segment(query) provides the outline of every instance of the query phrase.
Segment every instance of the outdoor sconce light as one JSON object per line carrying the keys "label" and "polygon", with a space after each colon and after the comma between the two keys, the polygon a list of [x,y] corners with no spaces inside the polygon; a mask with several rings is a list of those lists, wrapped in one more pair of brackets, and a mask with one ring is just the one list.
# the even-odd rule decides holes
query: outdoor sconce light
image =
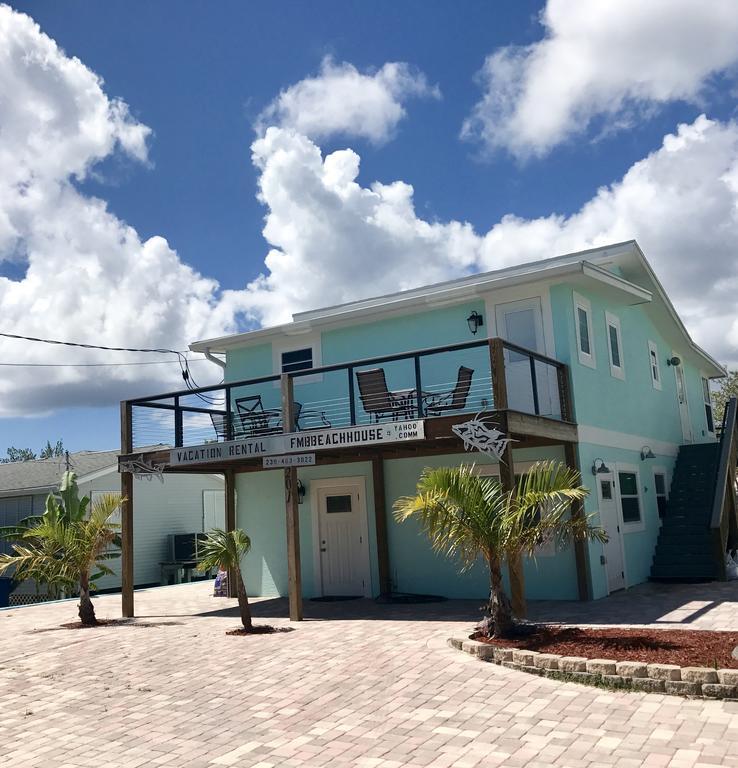
{"label": "outdoor sconce light", "polygon": [[306,494],[306,490],[305,486],[299,478],[297,480],[297,488],[298,504],[302,504],[304,500]]}
{"label": "outdoor sconce light", "polygon": [[[606,465],[602,458],[595,458],[593,462],[592,469],[592,475],[601,474],[610,474],[610,469]],[[599,461],[599,467],[597,463],[598,463]]]}
{"label": "outdoor sconce light", "polygon": [[667,365],[676,367],[680,365],[681,364],[681,360],[678,356],[674,356],[668,359],[667,360]]}
{"label": "outdoor sconce light", "polygon": [[655,454],[654,454],[649,446],[645,445],[647,446],[643,446],[640,453],[641,459],[643,461],[647,459],[651,459],[655,458]]}
{"label": "outdoor sconce light", "polygon": [[475,310],[470,315],[467,319],[468,326],[472,334],[476,334],[479,328],[484,325],[483,316]]}

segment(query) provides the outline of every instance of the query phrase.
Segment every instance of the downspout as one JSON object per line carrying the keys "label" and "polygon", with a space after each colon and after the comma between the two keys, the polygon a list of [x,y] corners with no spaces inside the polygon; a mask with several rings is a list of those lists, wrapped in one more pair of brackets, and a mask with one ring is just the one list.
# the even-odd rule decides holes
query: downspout
{"label": "downspout", "polygon": [[211,353],[209,348],[206,348],[203,353],[205,358],[210,361],[221,367],[222,369],[226,370],[226,362],[216,357]]}

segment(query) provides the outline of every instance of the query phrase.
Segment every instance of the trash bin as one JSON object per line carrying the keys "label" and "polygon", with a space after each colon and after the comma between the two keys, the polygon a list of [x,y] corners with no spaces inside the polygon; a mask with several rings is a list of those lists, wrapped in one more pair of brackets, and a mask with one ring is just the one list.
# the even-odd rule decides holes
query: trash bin
{"label": "trash bin", "polygon": [[12,583],[12,579],[7,577],[0,577],[0,608],[8,607],[10,603],[9,601]]}

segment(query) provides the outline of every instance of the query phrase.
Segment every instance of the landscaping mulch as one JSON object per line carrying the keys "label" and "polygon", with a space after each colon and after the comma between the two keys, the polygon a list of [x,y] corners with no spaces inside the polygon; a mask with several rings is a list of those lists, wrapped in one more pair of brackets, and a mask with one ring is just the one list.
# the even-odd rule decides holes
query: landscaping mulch
{"label": "landscaping mulch", "polygon": [[723,668],[738,668],[738,660],[731,655],[738,644],[738,632],[728,632],[662,629],[591,628],[565,627],[546,625],[521,626],[521,633],[511,639],[491,639],[475,634],[471,638],[498,646],[510,648],[522,648],[539,652],[590,658],[605,658],[620,661],[629,661]]}
{"label": "landscaping mulch", "polygon": [[289,627],[275,627],[268,625],[255,625],[249,630],[241,628],[226,631],[227,635],[247,636],[265,634],[292,632],[293,628]]}

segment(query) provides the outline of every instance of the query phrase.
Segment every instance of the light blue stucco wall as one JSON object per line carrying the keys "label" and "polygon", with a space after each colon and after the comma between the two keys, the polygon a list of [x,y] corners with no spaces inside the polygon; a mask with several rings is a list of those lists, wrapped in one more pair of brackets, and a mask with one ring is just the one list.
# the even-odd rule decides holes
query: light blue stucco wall
{"label": "light blue stucco wall", "polygon": [[[482,455],[454,454],[455,455],[385,460],[385,489],[388,514],[388,545],[393,589],[400,592],[436,594],[451,598],[486,598],[489,589],[487,572],[482,561],[467,573],[461,573],[458,563],[434,552],[415,521],[397,523],[391,513],[393,504],[399,496],[412,494],[424,467],[453,466],[464,463],[490,464],[489,460]],[[243,560],[244,576],[248,592],[255,596],[287,595],[286,536],[282,471],[264,471],[237,475],[237,524],[251,536],[252,550]],[[374,494],[370,464],[363,462],[301,469],[298,473],[307,490],[304,503],[300,505],[301,570],[304,596],[310,598],[320,593],[314,569],[313,511],[311,507],[311,484],[315,479],[363,476],[365,481],[370,564],[371,592],[375,597],[379,592],[378,564]],[[526,559],[524,565],[527,596],[532,599],[577,599],[576,567],[572,548],[568,547],[552,555]],[[515,450],[515,463],[547,459],[564,459],[560,448]]]}

